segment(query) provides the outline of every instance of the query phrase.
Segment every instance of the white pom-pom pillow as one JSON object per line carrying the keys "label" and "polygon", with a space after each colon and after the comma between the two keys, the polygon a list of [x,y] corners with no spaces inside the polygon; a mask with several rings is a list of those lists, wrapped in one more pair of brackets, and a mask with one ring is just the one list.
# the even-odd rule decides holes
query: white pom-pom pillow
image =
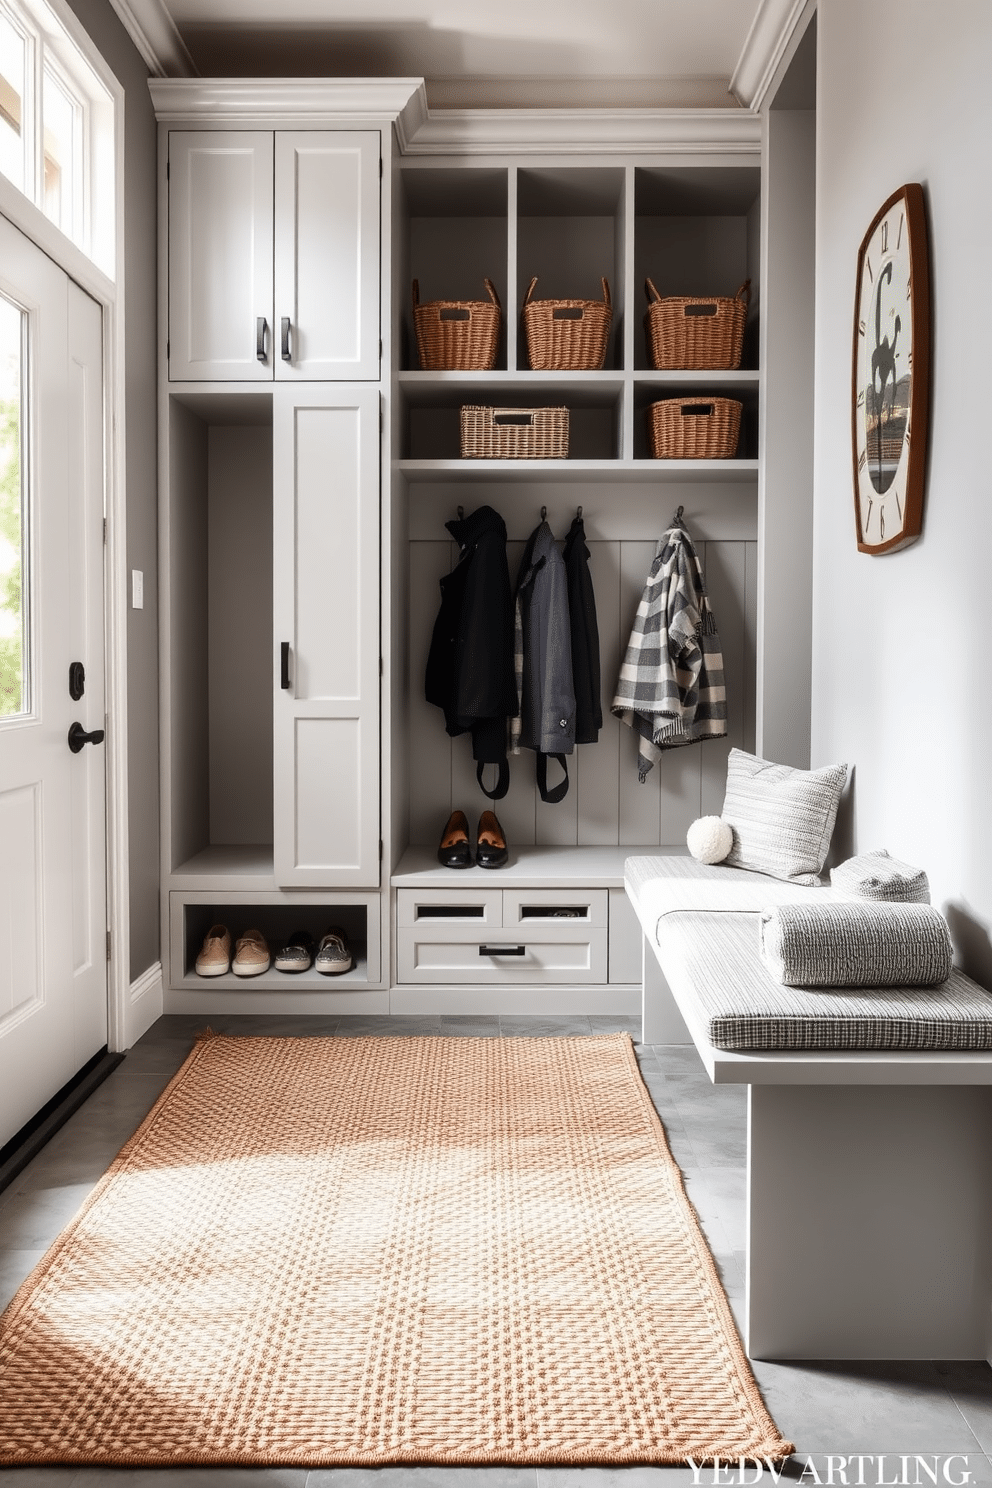
{"label": "white pom-pom pillow", "polygon": [[686,840],[690,854],[698,861],[705,864],[714,864],[724,861],[733,846],[733,831],[730,825],[719,816],[707,816],[698,819],[689,826]]}

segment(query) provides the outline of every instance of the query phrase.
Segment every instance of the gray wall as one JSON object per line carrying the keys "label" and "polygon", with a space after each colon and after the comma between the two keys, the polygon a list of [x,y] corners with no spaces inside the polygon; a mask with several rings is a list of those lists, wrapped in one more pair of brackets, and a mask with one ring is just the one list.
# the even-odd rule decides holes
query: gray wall
{"label": "gray wall", "polygon": [[126,448],[127,534],[128,572],[134,567],[144,572],[144,610],[128,610],[128,788],[130,871],[130,976],[132,981],[159,958],[158,675],[157,629],[156,296],[156,126],[147,86],[148,70],[107,0],[69,0],[73,10],[125,90],[125,175],[123,184],[125,208]]}
{"label": "gray wall", "polygon": [[[844,759],[855,766],[847,842],[859,850],[883,847],[927,869],[935,900],[949,918],[963,965],[992,987],[992,854],[992,810],[988,758],[992,713],[988,647],[992,626],[992,503],[984,436],[990,418],[980,358],[992,324],[986,281],[992,213],[986,166],[992,111],[987,74],[992,47],[992,7],[972,0],[872,0],[830,0],[819,7],[818,194],[812,749],[813,765]],[[923,537],[907,550],[876,558],[856,552],[853,509],[850,416],[851,349],[857,252],[864,232],[884,198],[908,180],[924,184],[930,219],[934,347],[929,467]]]}

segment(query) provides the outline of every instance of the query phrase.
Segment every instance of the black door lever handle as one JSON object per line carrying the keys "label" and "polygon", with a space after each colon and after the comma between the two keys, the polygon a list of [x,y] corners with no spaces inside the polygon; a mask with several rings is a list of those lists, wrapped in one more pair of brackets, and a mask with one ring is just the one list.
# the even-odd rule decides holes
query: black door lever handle
{"label": "black door lever handle", "polygon": [[87,733],[78,722],[74,721],[68,731],[68,742],[70,750],[75,754],[80,752],[86,744],[98,744],[103,742],[105,737],[105,731],[100,729]]}

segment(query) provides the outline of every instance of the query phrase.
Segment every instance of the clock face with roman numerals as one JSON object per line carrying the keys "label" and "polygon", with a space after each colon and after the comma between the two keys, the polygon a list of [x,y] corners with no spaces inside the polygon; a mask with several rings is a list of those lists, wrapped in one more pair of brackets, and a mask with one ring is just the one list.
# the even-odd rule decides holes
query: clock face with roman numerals
{"label": "clock face with roman numerals", "polygon": [[929,284],[925,211],[922,187],[909,183],[887,200],[869,227],[859,253],[855,316],[853,366],[853,434],[856,524],[859,550],[873,554],[889,552],[913,542],[921,533],[929,372]]}

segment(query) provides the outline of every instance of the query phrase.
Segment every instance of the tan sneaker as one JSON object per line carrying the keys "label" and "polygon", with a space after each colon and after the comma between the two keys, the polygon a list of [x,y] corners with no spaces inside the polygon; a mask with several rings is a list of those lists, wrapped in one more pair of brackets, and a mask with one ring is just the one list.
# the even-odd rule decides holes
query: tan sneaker
{"label": "tan sneaker", "polygon": [[205,937],[195,963],[195,972],[202,977],[220,976],[229,972],[231,964],[231,937],[226,925],[216,924],[209,929]]}
{"label": "tan sneaker", "polygon": [[270,954],[266,940],[258,929],[253,928],[245,931],[237,940],[234,959],[231,966],[232,971],[238,976],[247,977],[258,975],[268,971],[270,964]]}

